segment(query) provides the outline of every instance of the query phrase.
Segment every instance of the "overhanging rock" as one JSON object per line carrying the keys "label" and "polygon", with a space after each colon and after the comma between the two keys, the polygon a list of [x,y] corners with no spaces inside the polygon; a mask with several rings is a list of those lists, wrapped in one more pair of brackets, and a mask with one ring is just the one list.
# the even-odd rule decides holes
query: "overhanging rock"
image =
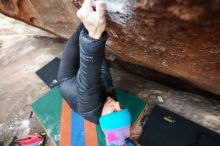
{"label": "overhanging rock", "polygon": [[70,0],[38,0],[1,0],[0,3],[0,12],[6,15],[25,22],[31,25],[38,27],[56,35],[61,38],[67,39],[71,34],[73,29],[76,27],[79,22],[79,21],[75,16],[76,10],[77,10]]}
{"label": "overhanging rock", "polygon": [[[220,95],[220,7],[220,2],[217,0],[156,0],[106,0],[107,6],[108,30],[110,37],[107,44],[113,53],[123,60],[159,71],[188,81],[203,89],[207,90],[213,93]],[[76,10],[75,6],[80,7],[82,0],[75,0],[72,2],[69,0],[55,0],[51,1],[35,0],[1,0],[0,5],[0,11],[7,15],[26,22],[30,24],[44,29],[63,38],[67,38],[71,35],[72,31],[79,22],[75,15]]]}

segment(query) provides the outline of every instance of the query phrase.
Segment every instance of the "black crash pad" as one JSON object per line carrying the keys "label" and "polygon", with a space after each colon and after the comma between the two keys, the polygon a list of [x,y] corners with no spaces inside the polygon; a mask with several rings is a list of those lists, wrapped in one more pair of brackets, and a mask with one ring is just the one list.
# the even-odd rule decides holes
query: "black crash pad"
{"label": "black crash pad", "polygon": [[140,139],[139,138],[139,143],[143,146],[220,146],[220,135],[208,129],[197,124],[178,115],[170,111],[159,106],[155,106],[153,109],[151,114],[150,114],[148,122],[146,124],[143,129],[143,133]]}
{"label": "black crash pad", "polygon": [[60,62],[60,59],[56,57],[47,64],[37,71],[36,73],[40,79],[42,79],[45,84],[49,87],[51,88],[55,87],[58,83],[57,77],[58,73],[59,66]]}

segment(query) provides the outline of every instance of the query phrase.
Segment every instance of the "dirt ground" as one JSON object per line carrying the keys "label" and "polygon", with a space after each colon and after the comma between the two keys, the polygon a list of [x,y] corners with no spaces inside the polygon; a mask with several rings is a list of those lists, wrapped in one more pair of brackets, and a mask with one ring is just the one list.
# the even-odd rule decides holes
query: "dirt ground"
{"label": "dirt ground", "polygon": [[[65,42],[54,37],[47,33],[10,18],[0,15],[0,96],[0,140],[7,146],[13,138],[15,136],[19,137],[32,132],[41,132],[44,130],[35,116],[30,117],[31,113],[31,104],[35,101],[49,89],[37,76],[35,72],[55,57],[60,56]],[[129,73],[121,69],[117,64],[113,64],[111,71],[115,86],[134,94],[147,101],[149,105],[147,112],[157,103],[164,107],[189,119],[213,130],[220,133],[220,101],[185,92],[175,90],[157,83],[149,81],[135,75]],[[53,145],[49,138],[45,146],[51,146]],[[159,103],[158,98],[162,98],[163,102]],[[141,129],[135,133],[138,135]]]}
{"label": "dirt ground", "polygon": [[30,117],[31,111],[31,104],[47,91],[49,90],[47,86],[36,76],[35,72],[40,68],[46,64],[56,56],[58,56],[62,49],[64,44],[63,42],[58,40],[52,36],[40,30],[15,20],[4,16],[0,14],[0,81],[1,79],[0,88],[0,132],[0,141],[4,141],[5,145],[7,146],[8,144],[14,136],[20,137],[25,135],[31,132],[39,132],[44,131],[34,115],[31,119]]}

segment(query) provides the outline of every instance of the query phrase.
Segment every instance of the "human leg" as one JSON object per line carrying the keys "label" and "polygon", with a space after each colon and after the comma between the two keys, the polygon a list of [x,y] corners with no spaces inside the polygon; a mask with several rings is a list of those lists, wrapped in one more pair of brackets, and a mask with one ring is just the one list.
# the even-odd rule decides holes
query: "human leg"
{"label": "human leg", "polygon": [[60,68],[59,66],[58,76],[59,86],[60,92],[63,97],[67,102],[68,104],[72,109],[72,110],[76,111],[77,107],[76,98],[77,94],[76,77],[77,73],[79,69],[79,35],[82,29],[83,28],[84,28],[83,24],[81,23],[77,28],[73,35],[71,37],[67,42],[64,48],[63,54],[61,59]]}
{"label": "human leg", "polygon": [[67,42],[64,48],[58,73],[58,78],[59,82],[61,82],[65,79],[67,78],[71,78],[75,76],[76,76],[77,73],[79,68],[79,36],[81,31],[84,27],[82,23],[77,27],[77,29],[76,30],[71,37]]}
{"label": "human leg", "polygon": [[[102,47],[98,53],[95,52],[93,56],[96,61],[91,64],[85,62],[89,60],[79,62],[79,49],[79,36],[82,29],[85,29],[81,23],[76,31],[68,41],[65,46],[64,51],[62,56],[59,70],[58,75],[58,79],[60,83],[59,87],[61,94],[63,97],[74,111],[78,112],[77,106],[78,104],[77,98],[80,98],[79,101],[82,101],[82,99],[88,99],[90,102],[83,104],[79,104],[79,108],[84,110],[79,112],[88,114],[88,112],[94,110],[94,107],[98,109],[102,106],[102,101],[101,97],[103,97],[100,92],[105,92],[108,86],[112,86],[112,81],[107,62],[104,56],[104,49],[105,43],[96,43],[97,44],[102,45]],[[82,88],[82,87],[87,89],[91,87],[90,91],[84,89],[80,97],[78,97],[78,87]],[[87,56],[89,54],[86,49],[82,54],[81,60],[85,60],[85,52]],[[77,72],[80,79],[80,81],[76,82],[76,78]],[[101,82],[105,89],[101,90]],[[98,46],[95,47],[94,43],[90,43],[90,46],[94,45],[94,49]],[[81,66],[81,71],[79,71],[79,66]],[[84,42],[84,44],[88,44],[88,42]],[[88,74],[84,72],[88,72],[89,76],[86,75]],[[99,115],[99,112],[95,115]],[[91,101],[89,100],[94,99]],[[104,41],[105,42],[106,37]],[[99,111],[101,110],[96,110]]]}
{"label": "human leg", "polygon": [[[97,123],[101,113],[102,102],[102,98],[100,98],[101,92],[101,65],[103,60],[104,54],[105,43],[107,39],[107,33],[103,31],[105,30],[106,23],[104,15],[105,9],[105,4],[101,3],[97,4],[96,11],[93,11],[91,3],[91,0],[85,0],[81,9],[76,13],[81,20],[85,26],[85,29],[82,29],[79,39],[80,52],[79,63],[79,69],[74,72],[77,67],[73,67],[71,71],[71,63],[68,62],[72,57],[68,59],[63,59],[65,63],[61,64],[60,68],[61,72],[66,72],[59,74],[59,79],[61,82],[60,87],[62,87],[62,83],[67,83],[66,80],[74,78],[75,73],[77,72],[77,77],[69,84],[75,83],[77,92],[77,98],[70,98],[76,100],[76,111],[84,117],[89,120],[93,122]],[[67,50],[67,53],[64,52],[64,54],[72,56]],[[64,85],[65,90],[66,89]]]}

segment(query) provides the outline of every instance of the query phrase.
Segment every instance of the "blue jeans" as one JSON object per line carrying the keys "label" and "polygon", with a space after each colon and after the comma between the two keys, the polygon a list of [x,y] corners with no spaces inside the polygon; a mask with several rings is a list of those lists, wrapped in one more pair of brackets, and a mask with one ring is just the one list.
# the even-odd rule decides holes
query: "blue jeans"
{"label": "blue jeans", "polygon": [[68,41],[64,49],[58,73],[59,86],[60,92],[63,97],[74,111],[78,113],[91,122],[98,123],[102,108],[107,96],[107,88],[112,85],[112,80],[104,53],[105,44],[109,35],[105,31],[100,39],[94,39],[88,36],[88,33],[83,24],[81,23],[78,27],[75,32]]}

